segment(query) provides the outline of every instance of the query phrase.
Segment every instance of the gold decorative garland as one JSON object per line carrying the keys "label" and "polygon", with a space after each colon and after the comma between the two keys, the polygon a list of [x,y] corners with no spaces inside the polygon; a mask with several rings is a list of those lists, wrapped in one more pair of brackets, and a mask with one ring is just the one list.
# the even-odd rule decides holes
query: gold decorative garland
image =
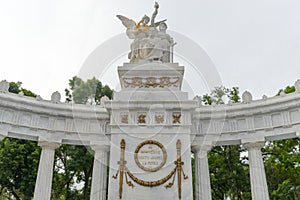
{"label": "gold decorative garland", "polygon": [[[140,185],[147,187],[153,187],[161,185],[165,183],[174,175],[176,171],[176,166],[167,176],[159,180],[153,181],[148,181],[142,180],[136,177],[126,168],[127,170],[126,175],[127,173],[129,177],[135,182]],[[167,187],[166,185],[165,187]]]}
{"label": "gold decorative garland", "polygon": [[177,160],[173,162],[176,165],[174,169],[165,177],[159,180],[153,181],[148,181],[142,180],[133,175],[130,171],[126,166],[125,155],[125,148],[126,144],[124,139],[122,139],[120,143],[121,152],[120,157],[120,161],[118,161],[119,167],[119,168],[116,174],[116,175],[111,176],[115,179],[117,179],[117,178],[120,173],[119,180],[119,198],[122,199],[123,187],[123,179],[125,174],[125,180],[128,186],[133,188],[134,184],[129,180],[128,179],[127,175],[136,183],[143,186],[148,187],[153,187],[161,185],[165,183],[173,176],[173,180],[166,185],[165,186],[166,188],[170,188],[174,185],[175,181],[176,171],[177,171],[178,194],[178,196],[179,200],[181,200],[181,192],[182,174],[184,179],[184,180],[188,179],[188,175],[187,177],[184,172],[182,167],[185,163],[181,161],[181,144],[180,140],[177,140],[176,146],[177,152]]}

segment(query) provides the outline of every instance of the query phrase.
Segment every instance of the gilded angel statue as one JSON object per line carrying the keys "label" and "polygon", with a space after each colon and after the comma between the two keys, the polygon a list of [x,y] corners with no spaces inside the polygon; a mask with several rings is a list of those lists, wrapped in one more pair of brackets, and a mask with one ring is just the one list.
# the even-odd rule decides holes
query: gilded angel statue
{"label": "gilded angel statue", "polygon": [[170,62],[170,56],[166,56],[166,54],[170,54],[170,48],[173,44],[173,39],[167,34],[165,30],[161,31],[162,26],[166,27],[165,20],[160,21],[155,23],[155,19],[157,15],[159,6],[157,1],[154,6],[155,10],[152,15],[151,19],[146,15],[143,16],[141,20],[137,23],[133,20],[121,15],[116,16],[121,20],[122,24],[127,28],[126,33],[129,38],[134,40],[131,44],[131,52],[127,55],[131,63],[138,63],[142,61],[153,61]]}

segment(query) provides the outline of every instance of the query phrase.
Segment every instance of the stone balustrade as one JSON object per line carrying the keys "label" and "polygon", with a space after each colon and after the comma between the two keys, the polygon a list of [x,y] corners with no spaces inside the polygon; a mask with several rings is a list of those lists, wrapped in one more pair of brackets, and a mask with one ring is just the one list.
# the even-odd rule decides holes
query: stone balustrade
{"label": "stone balustrade", "polygon": [[300,128],[300,92],[295,92],[284,96],[280,96],[259,100],[253,101],[249,103],[239,103],[227,105],[206,106],[202,106],[196,109],[193,118],[192,133],[195,137],[193,143],[201,143],[202,140],[216,141],[215,145],[237,145],[241,144],[241,140],[245,138],[245,136],[250,136],[254,138],[258,137],[262,137],[266,140],[277,140],[297,137],[296,133]]}

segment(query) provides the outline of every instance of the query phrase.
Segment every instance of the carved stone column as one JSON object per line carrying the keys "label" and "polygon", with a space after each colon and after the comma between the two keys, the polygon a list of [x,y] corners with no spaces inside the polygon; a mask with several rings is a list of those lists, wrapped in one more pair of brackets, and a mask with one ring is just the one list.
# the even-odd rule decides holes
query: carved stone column
{"label": "carved stone column", "polygon": [[100,144],[98,145],[91,145],[91,147],[94,151],[95,152],[94,157],[94,161],[92,178],[91,193],[90,199],[93,200],[106,200],[107,180],[107,172],[108,158],[109,146],[105,144]]}
{"label": "carved stone column", "polygon": [[261,149],[264,145],[264,142],[259,142],[255,143],[246,143],[242,145],[246,148],[247,148],[248,152],[249,159],[250,177],[251,186],[252,200],[269,200],[269,196],[266,178],[264,166],[263,162]]}
{"label": "carved stone column", "polygon": [[42,148],[40,159],[38,171],[34,194],[34,200],[50,200],[52,183],[53,171],[54,165],[54,161],[55,149],[59,147],[61,143],[53,142],[41,141],[37,144]]}
{"label": "carved stone column", "polygon": [[211,193],[210,176],[209,169],[207,153],[211,148],[211,146],[207,145],[201,145],[197,146],[193,146],[192,149],[194,153],[195,161],[195,190],[196,200],[212,200]]}

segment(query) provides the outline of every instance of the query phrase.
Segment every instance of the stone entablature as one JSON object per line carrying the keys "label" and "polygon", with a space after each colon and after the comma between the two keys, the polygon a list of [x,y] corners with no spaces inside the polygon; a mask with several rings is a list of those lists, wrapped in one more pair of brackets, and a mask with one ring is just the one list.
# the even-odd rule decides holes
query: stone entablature
{"label": "stone entablature", "polygon": [[[227,105],[206,106],[202,106],[196,109],[193,119],[192,133],[196,136],[196,141],[207,140],[216,141],[215,145],[232,144],[240,144],[243,138],[254,137],[266,138],[264,140],[276,140],[297,137],[297,132],[300,131],[300,93],[297,92],[283,96],[278,96],[266,99],[254,101],[247,103],[242,103]],[[207,136],[211,136],[211,139],[208,139]]]}
{"label": "stone entablature", "polygon": [[23,139],[34,140],[38,141],[40,137],[45,139],[43,140],[51,140],[55,138],[63,143],[74,144],[88,143],[94,139],[105,138],[105,136],[109,131],[109,115],[106,109],[100,106],[92,106],[75,104],[61,103],[55,103],[51,101],[39,100],[29,97],[22,96],[10,93],[0,93],[0,130],[8,132],[8,137],[13,137]]}

